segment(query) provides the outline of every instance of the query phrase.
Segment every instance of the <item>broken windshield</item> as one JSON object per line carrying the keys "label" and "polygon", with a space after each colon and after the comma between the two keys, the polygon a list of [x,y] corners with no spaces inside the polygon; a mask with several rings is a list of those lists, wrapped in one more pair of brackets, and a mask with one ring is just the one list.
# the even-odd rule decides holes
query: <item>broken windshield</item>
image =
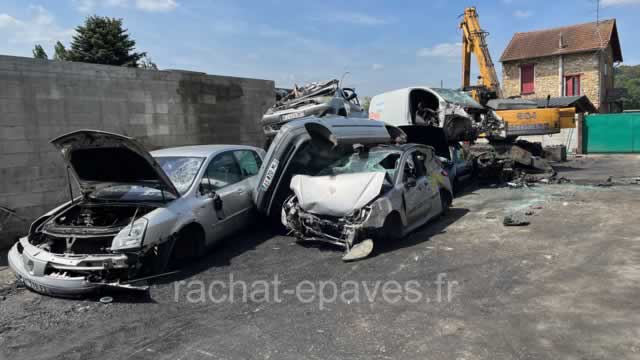
{"label": "broken windshield", "polygon": [[[175,199],[175,196],[154,184],[147,185],[138,183],[139,184],[118,184],[98,189],[91,194],[91,198],[95,199],[115,201],[163,201]],[[189,190],[205,158],[195,157],[159,157],[155,158],[180,194],[183,195]]]}
{"label": "broken windshield", "polygon": [[344,155],[330,165],[320,171],[317,175],[321,176],[365,172],[385,172],[389,175],[388,179],[393,179],[397,171],[401,152],[392,150],[372,150],[355,153],[349,153]]}
{"label": "broken windshield", "polygon": [[451,103],[460,105],[466,108],[472,108],[483,109],[483,107],[464,91],[442,88],[432,88],[432,90],[438,94],[448,102]]}
{"label": "broken windshield", "polygon": [[204,159],[200,157],[159,157],[155,158],[181,195],[184,195],[192,185],[195,178],[199,171]]}

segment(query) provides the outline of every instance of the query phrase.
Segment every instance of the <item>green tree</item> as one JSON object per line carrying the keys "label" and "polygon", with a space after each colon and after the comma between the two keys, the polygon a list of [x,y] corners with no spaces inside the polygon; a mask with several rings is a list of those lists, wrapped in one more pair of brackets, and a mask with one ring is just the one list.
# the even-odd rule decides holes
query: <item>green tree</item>
{"label": "green tree", "polygon": [[138,61],[147,54],[134,52],[136,42],[130,38],[127,29],[123,28],[122,19],[103,17],[94,15],[87,18],[84,25],[76,27],[76,33],[73,37],[70,48],[66,53],[65,60],[110,65],[134,67],[138,67]]}
{"label": "green tree", "polygon": [[155,62],[153,62],[151,58],[145,55],[141,60],[139,63],[139,67],[143,69],[156,70],[158,70],[158,68]]}
{"label": "green tree", "polygon": [[33,57],[37,59],[48,59],[48,56],[45,51],[40,44],[36,44],[33,50],[32,51]]}
{"label": "green tree", "polygon": [[67,60],[67,51],[64,46],[60,41],[57,41],[54,47],[54,60]]}
{"label": "green tree", "polygon": [[623,101],[624,105],[624,109],[640,109],[640,65],[634,65],[632,66],[624,65],[616,68],[614,73],[615,85],[616,88],[625,88],[627,93]]}
{"label": "green tree", "polygon": [[367,112],[368,114],[369,110],[370,104],[372,98],[369,96],[364,96],[363,99],[362,106],[366,113]]}

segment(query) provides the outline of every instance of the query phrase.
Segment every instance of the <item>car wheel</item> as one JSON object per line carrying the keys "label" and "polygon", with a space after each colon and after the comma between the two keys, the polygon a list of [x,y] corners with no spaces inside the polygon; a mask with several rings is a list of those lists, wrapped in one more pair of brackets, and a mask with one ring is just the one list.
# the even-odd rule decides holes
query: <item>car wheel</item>
{"label": "car wheel", "polygon": [[402,222],[398,213],[392,213],[387,216],[384,222],[383,226],[383,230],[381,234],[381,241],[396,241],[401,238],[402,230]]}
{"label": "car wheel", "polygon": [[171,262],[171,267],[182,266],[188,263],[192,260],[204,253],[204,232],[198,225],[195,224],[189,225],[179,231],[175,238],[175,242],[172,253]]}
{"label": "car wheel", "polygon": [[147,276],[164,273],[168,268],[171,257],[172,250],[173,250],[174,241],[175,240],[171,239],[151,249],[145,256],[142,267],[142,275]]}
{"label": "car wheel", "polygon": [[441,215],[446,215],[452,203],[452,197],[450,193],[448,191],[444,190],[440,190],[440,197],[442,209]]}

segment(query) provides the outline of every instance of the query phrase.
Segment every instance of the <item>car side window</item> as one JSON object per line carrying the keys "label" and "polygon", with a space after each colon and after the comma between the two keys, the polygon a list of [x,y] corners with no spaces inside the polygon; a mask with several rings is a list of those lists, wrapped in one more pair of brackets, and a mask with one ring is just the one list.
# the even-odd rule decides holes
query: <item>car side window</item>
{"label": "car side window", "polygon": [[210,163],[202,179],[202,184],[205,189],[210,188],[213,192],[238,182],[243,179],[240,169],[232,152],[226,152],[216,156]]}
{"label": "car side window", "polygon": [[258,174],[258,172],[262,164],[262,161],[259,155],[255,151],[249,150],[237,150],[233,152],[239,166],[242,177],[244,179]]}

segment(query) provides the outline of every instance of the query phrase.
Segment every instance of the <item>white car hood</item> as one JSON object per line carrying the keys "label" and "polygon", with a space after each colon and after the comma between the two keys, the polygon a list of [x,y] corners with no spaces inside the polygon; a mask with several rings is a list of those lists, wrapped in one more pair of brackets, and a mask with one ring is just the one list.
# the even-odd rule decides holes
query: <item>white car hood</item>
{"label": "white car hood", "polygon": [[290,185],[298,200],[300,207],[307,212],[315,214],[340,217],[345,216],[365,206],[377,197],[380,193],[386,174],[382,172],[362,172],[364,173],[343,174],[332,176],[315,176],[297,175],[292,178]]}

